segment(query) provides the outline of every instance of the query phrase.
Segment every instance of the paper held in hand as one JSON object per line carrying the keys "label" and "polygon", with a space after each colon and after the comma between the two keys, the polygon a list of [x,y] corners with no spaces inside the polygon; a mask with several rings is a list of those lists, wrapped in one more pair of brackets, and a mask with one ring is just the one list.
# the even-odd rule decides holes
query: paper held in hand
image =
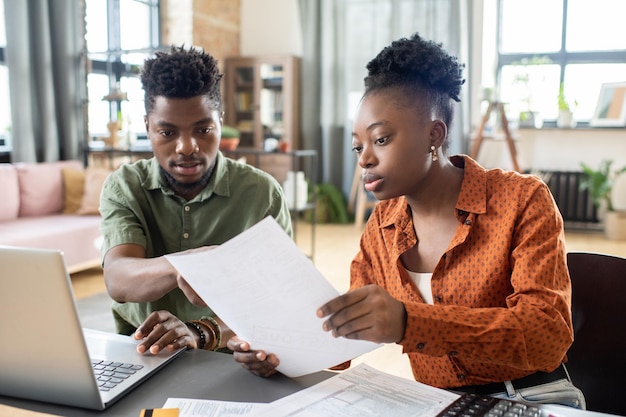
{"label": "paper held in hand", "polygon": [[272,217],[268,217],[239,235],[210,251],[166,255],[168,260],[206,303],[242,339],[248,341],[253,349],[276,354],[280,361],[277,370],[290,377],[296,377],[326,369],[382,346],[376,343],[333,337],[330,333],[322,330],[323,319],[316,317],[316,310],[325,303],[339,295],[338,291],[328,282]]}

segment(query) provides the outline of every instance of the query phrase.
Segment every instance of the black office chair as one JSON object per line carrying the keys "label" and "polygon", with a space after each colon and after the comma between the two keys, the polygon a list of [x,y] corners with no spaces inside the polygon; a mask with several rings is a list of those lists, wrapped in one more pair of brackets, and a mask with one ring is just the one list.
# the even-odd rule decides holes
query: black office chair
{"label": "black office chair", "polygon": [[572,302],[574,333],[574,342],[567,354],[569,360],[566,365],[573,382],[585,395],[588,410],[621,415],[626,415],[626,320],[626,259],[605,254],[582,252],[571,252],[566,255],[572,283]]}

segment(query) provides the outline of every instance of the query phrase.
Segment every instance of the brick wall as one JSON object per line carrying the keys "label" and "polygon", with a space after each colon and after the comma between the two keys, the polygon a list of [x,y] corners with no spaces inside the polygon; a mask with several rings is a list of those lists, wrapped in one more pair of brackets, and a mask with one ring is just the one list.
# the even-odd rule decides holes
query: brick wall
{"label": "brick wall", "polygon": [[219,61],[221,70],[224,70],[223,63],[227,57],[239,55],[240,21],[241,4],[240,0],[162,0],[162,20],[161,25],[162,43],[166,45],[175,44],[195,45],[203,48]]}

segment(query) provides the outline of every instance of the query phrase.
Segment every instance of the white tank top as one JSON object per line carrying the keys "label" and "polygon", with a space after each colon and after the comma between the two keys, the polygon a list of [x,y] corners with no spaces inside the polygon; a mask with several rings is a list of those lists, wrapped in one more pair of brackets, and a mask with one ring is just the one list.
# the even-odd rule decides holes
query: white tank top
{"label": "white tank top", "polygon": [[434,304],[431,286],[432,273],[420,273],[407,270],[407,272],[412,280],[415,284],[419,291],[422,297],[427,304]]}

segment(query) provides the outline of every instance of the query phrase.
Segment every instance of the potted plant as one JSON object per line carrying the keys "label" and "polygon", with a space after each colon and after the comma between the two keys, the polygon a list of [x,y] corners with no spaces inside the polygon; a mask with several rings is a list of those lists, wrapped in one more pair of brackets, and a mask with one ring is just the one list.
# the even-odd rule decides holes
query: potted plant
{"label": "potted plant", "polygon": [[614,192],[614,186],[618,179],[622,182],[626,181],[626,176],[618,176],[626,171],[626,165],[618,170],[611,171],[613,160],[602,160],[597,170],[582,162],[581,161],[580,165],[586,177],[580,184],[580,190],[588,190],[595,206],[598,210],[599,216],[604,225],[604,231],[607,238],[613,240],[621,240],[626,239],[626,205],[620,202],[620,204],[617,208],[614,203],[617,198]]}
{"label": "potted plant", "polygon": [[559,111],[557,121],[557,127],[562,128],[572,128],[576,126],[576,122],[573,117],[573,110],[578,104],[575,99],[572,104],[565,96],[564,87],[563,83],[561,83],[559,88],[558,99],[558,105]]}
{"label": "potted plant", "polygon": [[226,125],[222,125],[220,142],[219,149],[223,151],[234,151],[238,147],[240,139],[239,140],[240,133],[236,128]]}
{"label": "potted plant", "polygon": [[519,112],[519,127],[530,128],[541,128],[543,124],[543,119],[539,113],[532,108],[535,105],[532,92],[532,82],[531,78],[533,73],[532,66],[551,64],[552,60],[546,56],[533,56],[530,58],[524,58],[511,64],[515,69],[513,83],[517,85],[522,89],[521,104],[522,107]]}

